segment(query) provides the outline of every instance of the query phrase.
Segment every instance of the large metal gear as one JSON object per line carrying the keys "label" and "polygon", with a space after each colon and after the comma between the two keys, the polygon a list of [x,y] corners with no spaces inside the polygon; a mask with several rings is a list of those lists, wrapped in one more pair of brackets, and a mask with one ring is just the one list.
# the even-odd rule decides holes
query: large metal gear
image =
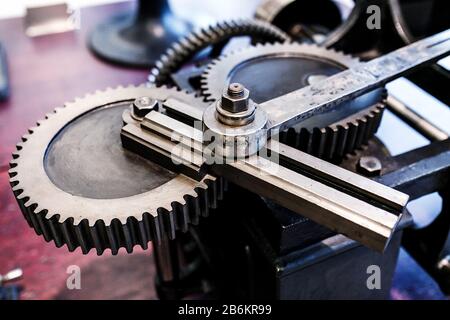
{"label": "large metal gear", "polygon": [[[357,59],[339,52],[312,45],[292,43],[278,44],[262,44],[242,49],[220,57],[209,64],[202,76],[201,83],[201,92],[208,101],[213,101],[222,95],[223,87],[232,82],[237,82],[241,83],[250,90],[252,99],[258,104],[306,86],[313,82],[337,73],[358,63]],[[324,159],[334,161],[340,161],[345,154],[352,151],[368,141],[374,134],[378,128],[384,107],[385,90],[378,90],[357,99],[333,112],[312,117],[298,125],[280,134],[280,140],[284,143]]]}
{"label": "large metal gear", "polygon": [[29,225],[47,241],[54,241],[57,247],[66,245],[71,252],[79,246],[84,254],[95,248],[100,256],[108,247],[114,255],[122,246],[130,253],[136,244],[146,249],[149,241],[160,241],[162,237],[174,238],[177,230],[187,230],[189,224],[198,224],[199,217],[208,215],[209,208],[215,207],[223,192],[223,181],[207,175],[199,182],[180,174],[174,173],[126,150],[120,146],[120,130],[123,124],[122,114],[136,98],[146,96],[162,102],[170,98],[195,106],[204,106],[202,100],[183,92],[163,87],[159,88],[137,87],[130,86],[98,92],[65,104],[64,108],[57,108],[35,127],[31,128],[18,145],[10,165],[10,182],[20,207]]}
{"label": "large metal gear", "polygon": [[243,36],[250,36],[254,41],[269,42],[280,42],[289,41],[290,37],[282,31],[269,23],[260,20],[242,19],[222,22],[216,24],[192,33],[175,43],[164,53],[151,70],[148,80],[150,84],[158,86],[166,84],[169,79],[170,74],[177,71],[187,62],[204,49],[212,45],[219,45],[229,40],[234,37]]}

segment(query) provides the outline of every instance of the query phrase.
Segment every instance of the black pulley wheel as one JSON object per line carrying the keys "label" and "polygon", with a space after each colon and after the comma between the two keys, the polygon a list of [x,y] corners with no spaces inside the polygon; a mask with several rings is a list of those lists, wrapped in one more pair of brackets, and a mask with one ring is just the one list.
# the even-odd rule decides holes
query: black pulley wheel
{"label": "black pulley wheel", "polygon": [[186,22],[174,16],[169,7],[167,0],[139,0],[136,12],[129,12],[114,16],[97,26],[92,32],[89,39],[89,46],[96,55],[103,59],[113,63],[131,67],[143,68],[147,68],[153,65],[160,56],[170,45],[191,29],[191,26]]}

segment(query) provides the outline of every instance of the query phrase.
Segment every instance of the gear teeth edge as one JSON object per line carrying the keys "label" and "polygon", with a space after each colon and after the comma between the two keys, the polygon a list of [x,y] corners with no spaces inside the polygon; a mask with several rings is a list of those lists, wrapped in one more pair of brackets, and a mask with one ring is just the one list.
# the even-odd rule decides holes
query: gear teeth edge
{"label": "gear teeth edge", "polygon": [[[345,125],[339,124],[334,126],[333,124],[324,128],[317,128],[297,130],[292,128],[280,133],[280,141],[300,150],[326,160],[335,161],[341,160],[345,154],[349,153],[367,143],[370,138],[374,135],[379,126],[384,108],[384,103],[379,103],[363,117]],[[217,64],[231,55],[238,54],[244,50],[261,47],[273,46],[273,44],[258,43],[249,48],[239,48],[217,58],[210,62],[201,76],[200,83],[201,93],[205,102],[214,103],[215,99],[212,92],[208,86],[210,72]],[[346,58],[353,63],[359,63],[360,59],[332,48],[327,50]],[[280,45],[280,51],[283,46],[306,46],[321,49],[323,48],[315,44],[284,43]],[[345,141],[342,145],[338,145],[338,141]]]}
{"label": "gear teeth edge", "polygon": [[383,103],[378,103],[364,116],[359,119],[355,119],[347,123],[340,123],[326,127],[321,129],[317,128],[310,130],[303,128],[299,130],[294,128],[290,128],[280,134],[280,142],[285,143],[290,146],[328,161],[338,162],[348,153],[360,148],[364,145],[368,143],[369,139],[373,137],[379,127],[384,109]]}
{"label": "gear teeth edge", "polygon": [[[189,194],[182,202],[172,202],[172,210],[160,208],[156,217],[144,211],[140,220],[130,216],[124,224],[118,219],[113,219],[109,225],[105,224],[103,220],[97,220],[92,226],[86,218],[82,220],[77,224],[73,224],[73,218],[69,218],[64,221],[60,221],[60,216],[56,214],[51,215],[44,209],[38,207],[38,204],[33,201],[22,192],[16,196],[17,201],[26,220],[38,235],[42,235],[46,242],[54,242],[57,247],[66,246],[71,252],[80,247],[83,254],[87,254],[94,248],[99,256],[108,248],[114,256],[118,253],[120,248],[124,247],[129,254],[133,251],[134,246],[138,245],[145,249],[148,248],[148,243],[152,240],[156,245],[161,242],[161,238],[166,236],[170,239],[174,239],[177,231],[187,231],[189,223],[198,224],[199,218],[208,216],[211,208],[216,208],[218,200],[222,199],[224,190],[223,179],[218,178],[215,180],[207,179],[208,188],[200,187],[195,189],[196,196]],[[107,233],[107,237],[101,236]]]}
{"label": "gear teeth edge", "polygon": [[[47,120],[64,108],[80,102],[93,96],[94,94],[88,94],[81,98],[77,97],[71,102],[66,103],[63,107],[57,107],[51,112],[46,114],[45,119],[39,120],[37,126],[30,128],[21,138],[21,142],[16,144],[16,149],[12,154],[13,158],[9,162],[10,169],[8,171],[10,185],[23,215],[29,226],[33,228],[37,235],[42,235],[46,242],[54,242],[58,248],[66,245],[70,253],[80,247],[83,254],[88,254],[92,249],[96,249],[97,255],[102,255],[108,248],[114,256],[123,248],[130,254],[133,250],[134,246],[139,245],[144,249],[148,248],[148,242],[153,241],[157,246],[161,241],[162,237],[174,238],[177,230],[187,231],[187,223],[191,222],[190,212],[194,209],[194,222],[199,216],[208,216],[210,205],[207,198],[218,199],[221,195],[215,195],[215,190],[223,190],[215,187],[217,183],[223,183],[223,179],[206,179],[205,184],[201,184],[188,196],[192,199],[188,202],[184,197],[179,201],[173,201],[171,211],[161,207],[159,211],[165,211],[163,215],[158,212],[155,216],[147,212],[143,212],[140,220],[130,216],[123,224],[119,219],[113,219],[107,226],[101,218],[91,224],[86,218],[75,224],[73,218],[68,218],[62,221],[57,213],[50,213],[29,197],[19,182],[17,168],[21,150],[37,129]],[[131,85],[127,87],[119,86],[115,89],[109,87],[102,91],[97,90],[95,94],[105,94],[113,90],[120,90],[128,88],[146,87],[146,83],[138,86]],[[182,214],[184,221],[182,227],[176,226],[175,219],[177,214]],[[170,89],[164,84],[161,89]],[[184,93],[194,96],[193,94],[183,90]],[[211,189],[207,188],[207,183]]]}
{"label": "gear teeth edge", "polygon": [[214,44],[232,37],[245,34],[262,36],[268,38],[268,42],[279,42],[290,41],[290,37],[285,32],[269,23],[263,21],[250,19],[239,19],[228,21],[222,21],[215,24],[191,33],[171,45],[155,64],[155,65],[150,71],[148,78],[149,83],[158,87],[167,81],[168,75],[179,67],[183,62],[203,48],[209,45]]}

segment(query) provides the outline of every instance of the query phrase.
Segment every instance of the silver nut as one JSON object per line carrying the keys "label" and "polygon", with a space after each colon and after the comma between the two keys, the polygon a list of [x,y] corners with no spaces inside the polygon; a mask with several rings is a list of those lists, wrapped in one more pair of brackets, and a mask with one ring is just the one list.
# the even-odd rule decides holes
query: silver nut
{"label": "silver nut", "polygon": [[145,97],[140,97],[134,100],[134,101],[132,105],[132,115],[137,118],[143,118],[149,113],[154,110],[158,110],[158,101],[149,97],[143,96]]}
{"label": "silver nut", "polygon": [[242,84],[236,83],[231,83],[228,87],[224,89],[221,101],[221,105],[222,109],[232,113],[237,113],[244,112],[248,110],[249,98],[249,90],[245,88]]}
{"label": "silver nut", "polygon": [[382,169],[382,165],[379,159],[375,157],[371,156],[364,156],[359,159],[357,168],[359,172],[367,176],[375,176],[380,175]]}

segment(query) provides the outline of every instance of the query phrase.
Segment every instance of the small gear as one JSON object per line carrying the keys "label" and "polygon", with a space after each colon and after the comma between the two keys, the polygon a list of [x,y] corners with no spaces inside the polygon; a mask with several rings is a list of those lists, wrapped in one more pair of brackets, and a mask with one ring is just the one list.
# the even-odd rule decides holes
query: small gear
{"label": "small gear", "polygon": [[[237,82],[241,83],[250,90],[252,100],[259,104],[301,88],[346,69],[358,63],[358,59],[338,52],[313,45],[293,43],[276,44],[262,44],[242,49],[220,57],[210,63],[203,74],[201,81],[201,92],[205,99],[211,102],[219,98],[222,94],[223,88],[231,82]],[[378,128],[384,108],[385,89],[380,89],[353,100],[337,110],[312,117],[280,134],[280,141],[316,156],[330,161],[339,162],[345,154],[352,151],[368,141],[374,134]]]}
{"label": "small gear", "polygon": [[290,37],[282,31],[269,23],[258,20],[234,20],[218,23],[190,34],[174,44],[161,57],[156,63],[154,68],[152,68],[148,79],[150,84],[158,86],[166,84],[169,79],[170,74],[178,71],[181,67],[198,53],[209,46],[214,45],[219,45],[228,40],[234,37],[243,36],[249,36],[256,41],[267,42],[280,42],[289,41]]}
{"label": "small gear", "polygon": [[30,226],[47,241],[53,241],[58,248],[65,244],[71,252],[80,246],[84,254],[95,248],[100,256],[108,247],[114,255],[122,246],[130,253],[136,244],[146,249],[149,241],[160,241],[162,237],[174,238],[176,230],[186,231],[189,224],[198,224],[199,217],[208,215],[209,208],[213,208],[222,197],[224,186],[223,180],[206,175],[201,181],[196,181],[183,175],[172,172],[126,150],[120,146],[120,130],[123,124],[122,114],[137,97],[149,97],[163,102],[170,98],[201,107],[205,107],[202,100],[183,92],[163,87],[155,88],[129,86],[98,92],[65,104],[64,108],[57,108],[35,127],[31,128],[18,145],[10,165],[10,183],[21,210]]}

